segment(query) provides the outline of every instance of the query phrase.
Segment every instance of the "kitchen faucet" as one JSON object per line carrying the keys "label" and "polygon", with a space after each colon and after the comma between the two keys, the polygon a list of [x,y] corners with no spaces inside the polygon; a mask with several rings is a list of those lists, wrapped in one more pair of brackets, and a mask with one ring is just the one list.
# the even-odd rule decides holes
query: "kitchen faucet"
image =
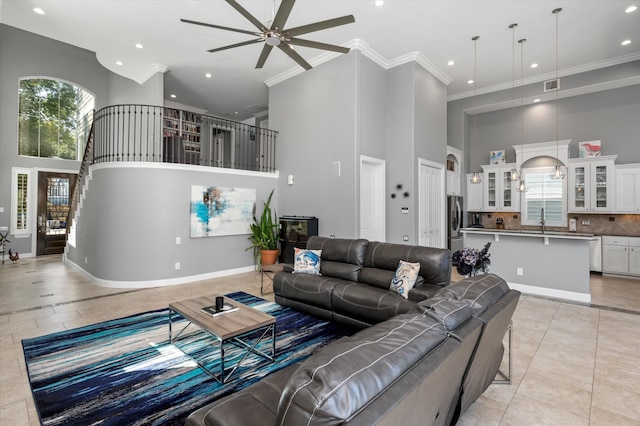
{"label": "kitchen faucet", "polygon": [[542,228],[541,232],[544,233],[545,224],[544,215],[544,208],[541,208],[541,214],[540,223]]}

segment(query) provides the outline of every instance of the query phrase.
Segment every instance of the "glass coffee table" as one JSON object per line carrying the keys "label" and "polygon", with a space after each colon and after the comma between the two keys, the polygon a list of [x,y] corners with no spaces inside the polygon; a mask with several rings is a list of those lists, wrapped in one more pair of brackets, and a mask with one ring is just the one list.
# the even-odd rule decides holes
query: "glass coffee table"
{"label": "glass coffee table", "polygon": [[[225,297],[224,302],[238,307],[237,310],[214,316],[202,311],[203,308],[214,306],[216,297],[221,295],[215,294],[177,302],[169,303],[169,341],[198,364],[202,368],[214,378],[223,384],[228,381],[249,354],[253,353],[270,361],[274,362],[276,350],[275,346],[276,324],[275,317],[231,299]],[[178,339],[191,324],[195,325],[219,341],[220,357],[220,371],[218,375],[205,366],[205,364],[183,350],[177,345]],[[234,365],[227,367],[225,363],[225,348],[226,344],[232,344],[245,350],[243,354]],[[183,316],[189,322],[173,337],[173,313]],[[271,355],[257,348],[259,343],[270,338],[271,340]],[[258,335],[248,336],[256,331]]]}

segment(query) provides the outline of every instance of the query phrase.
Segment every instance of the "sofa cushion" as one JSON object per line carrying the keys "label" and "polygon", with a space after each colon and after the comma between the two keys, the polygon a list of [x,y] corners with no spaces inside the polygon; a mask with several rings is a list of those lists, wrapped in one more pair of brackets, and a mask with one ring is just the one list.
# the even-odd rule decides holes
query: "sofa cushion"
{"label": "sofa cushion", "polygon": [[456,283],[452,284],[441,290],[436,295],[436,297],[449,298],[468,301],[474,316],[478,316],[504,296],[510,290],[505,280],[494,274],[485,274],[463,279]]}
{"label": "sofa cushion", "polygon": [[331,300],[331,296],[336,285],[345,281],[339,279],[319,275],[299,274],[294,274],[282,272],[277,272],[273,279],[273,286],[275,294],[284,298],[296,301],[301,301],[306,304],[330,311],[332,310]]}
{"label": "sofa cushion", "polygon": [[335,313],[349,316],[369,324],[375,324],[386,320],[396,315],[406,313],[415,307],[415,302],[409,301],[397,293],[386,289],[382,289],[364,284],[356,283],[348,283],[344,281],[335,285],[332,296],[332,308]]}
{"label": "sofa cushion", "polygon": [[406,299],[408,298],[408,293],[415,285],[420,267],[420,263],[412,263],[401,260],[398,265],[390,285],[391,290],[395,291]]}
{"label": "sofa cushion", "polygon": [[439,346],[448,336],[442,326],[430,318],[418,315],[401,315],[389,320],[361,331],[350,339],[332,343],[309,358],[293,373],[284,390],[278,408],[276,425],[297,425],[307,424],[338,425],[352,417],[405,374],[419,361]]}
{"label": "sofa cushion", "polygon": [[456,329],[461,325],[472,317],[473,313],[467,301],[461,301],[442,297],[438,297],[419,302],[415,309],[419,312],[434,319],[444,326],[447,331],[451,331]]}
{"label": "sofa cushion", "polygon": [[409,295],[408,299],[414,301],[419,302],[426,299],[434,297],[441,289],[442,291],[442,286],[438,285],[425,283],[420,275],[414,287],[409,291]]}
{"label": "sofa cushion", "polygon": [[307,243],[307,249],[316,250],[321,250],[321,265],[320,274],[327,276],[352,281],[357,281],[362,266],[369,241],[364,239],[342,239],[311,236]]}
{"label": "sofa cushion", "polygon": [[[442,286],[450,284],[451,267],[450,254],[449,250],[437,248],[420,246],[414,246],[398,244],[377,242],[370,242],[366,254],[364,265],[365,268],[376,268],[386,270],[395,271],[400,260],[421,264],[419,275],[423,277],[426,283],[434,284]],[[366,282],[362,278],[358,278],[360,282]]]}
{"label": "sofa cushion", "polygon": [[317,250],[301,249],[296,247],[294,250],[294,269],[293,273],[299,273],[316,275],[320,274],[321,260],[321,251]]}

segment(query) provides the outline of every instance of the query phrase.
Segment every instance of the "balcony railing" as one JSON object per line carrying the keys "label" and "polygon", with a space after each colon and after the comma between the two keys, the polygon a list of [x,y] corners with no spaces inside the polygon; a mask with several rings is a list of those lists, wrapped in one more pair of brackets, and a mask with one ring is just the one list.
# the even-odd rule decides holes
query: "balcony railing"
{"label": "balcony railing", "polygon": [[93,163],[126,161],[175,163],[266,172],[275,172],[275,148],[277,132],[241,123],[206,115],[171,108],[145,105],[117,105],[104,108],[96,112],[94,122]]}

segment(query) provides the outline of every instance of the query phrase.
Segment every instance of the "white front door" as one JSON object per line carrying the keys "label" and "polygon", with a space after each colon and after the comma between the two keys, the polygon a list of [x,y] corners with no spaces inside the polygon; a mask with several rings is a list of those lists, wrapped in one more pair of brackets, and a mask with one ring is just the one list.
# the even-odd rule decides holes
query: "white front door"
{"label": "white front door", "polygon": [[360,169],[360,237],[372,241],[385,241],[386,236],[385,221],[385,161],[365,156],[361,156]]}
{"label": "white front door", "polygon": [[446,247],[444,227],[445,207],[443,200],[445,191],[444,186],[444,165],[434,163],[420,158],[419,163],[419,204],[420,208],[419,215],[419,245],[423,246],[443,248]]}

